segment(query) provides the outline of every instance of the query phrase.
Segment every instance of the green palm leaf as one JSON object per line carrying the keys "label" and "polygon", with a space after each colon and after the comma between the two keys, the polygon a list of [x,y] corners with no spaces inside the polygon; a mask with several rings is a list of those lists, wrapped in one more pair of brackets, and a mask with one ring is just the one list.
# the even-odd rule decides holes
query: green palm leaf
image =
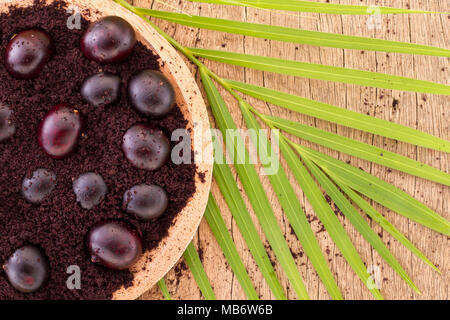
{"label": "green palm leaf", "polygon": [[222,217],[216,202],[212,194],[210,195],[204,216],[213,233],[223,252],[235,275],[242,287],[249,300],[259,300],[258,294],[256,293],[255,289],[236,248],[234,242]]}
{"label": "green palm leaf", "polygon": [[364,86],[406,91],[429,93],[435,94],[450,95],[450,86],[442,84],[374,72],[323,65],[275,58],[224,51],[207,49],[189,48],[194,55],[219,62],[270,72],[314,79],[339,82]]}
{"label": "green palm leaf", "polygon": [[313,162],[306,158],[304,158],[305,163],[313,175],[321,186],[330,197],[345,216],[359,232],[372,246],[389,265],[406,281],[406,283],[418,293],[420,293],[420,291],[400,264],[381,240],[377,234],[364,219],[348,200],[333,183]]}
{"label": "green palm leaf", "polygon": [[[239,177],[261,225],[273,250],[286,274],[299,299],[309,299],[309,297],[292,255],[281,231],[269,201],[262,185],[255,167],[251,164],[247,164],[245,160],[250,158],[247,149],[244,156],[235,151],[236,145],[227,137],[226,130],[232,129],[237,130],[237,127],[233,120],[225,103],[214,85],[205,70],[200,67],[200,74],[208,99],[219,129],[221,130],[227,142],[228,151],[238,157],[235,162],[235,167]],[[238,137],[238,138],[243,146],[242,138]]]}
{"label": "green palm leaf", "polygon": [[346,163],[327,155],[291,142],[291,145],[300,153],[310,158],[328,173],[330,171],[341,178],[349,187],[388,208],[400,214],[429,228],[446,235],[450,235],[450,222],[405,192],[388,183]]}
{"label": "green palm leaf", "polygon": [[331,172],[327,170],[327,174],[332,177],[335,182],[344,193],[361,208],[364,213],[368,215],[371,219],[377,223],[386,231],[413,253],[422,260],[428,265],[436,271],[440,273],[440,271],[420,250],[416,247],[394,226],[379,212],[375,209],[365,200],[359,195],[345,184],[341,179],[341,178],[335,175]]}
{"label": "green palm leaf", "polygon": [[[327,264],[327,262],[316,239],[294,190],[293,189],[284,170],[278,161],[278,170],[268,175],[271,184],[276,194],[281,206],[304,250],[325,286],[333,299],[343,299],[342,295]],[[265,134],[260,131],[261,128],[255,118],[248,109],[252,108],[244,102],[241,102],[241,110],[248,128],[255,131],[256,135],[250,137],[254,138],[253,144],[256,146],[267,146],[262,148],[257,148],[259,156],[264,159],[269,159],[269,155],[273,152],[271,145]]]}
{"label": "green palm leaf", "polygon": [[134,8],[134,12],[142,15],[146,15],[187,26],[231,33],[261,38],[317,46],[363,50],[393,52],[411,54],[450,57],[450,50],[423,45],[402,42],[337,34],[268,25],[205,17],[155,10],[140,8]]}
{"label": "green palm leaf", "polygon": [[366,160],[417,176],[422,178],[440,183],[445,185],[450,186],[450,175],[437,169],[401,155],[364,143],[326,131],[277,117],[267,116],[261,116],[266,120],[276,127],[286,132],[301,138],[326,147]]}
{"label": "green palm leaf", "polygon": [[[323,13],[330,14],[353,15],[369,15],[373,14],[373,7],[365,6],[335,4],[295,0],[216,0],[188,0],[194,2],[240,6],[245,6],[255,8],[279,10],[305,12]],[[375,12],[382,14],[403,14],[426,13],[437,13],[428,11],[393,8],[389,7],[383,7],[375,6],[378,10]]]}
{"label": "green palm leaf", "polygon": [[203,295],[206,300],[216,300],[215,295],[210,283],[207,275],[204,269],[199,256],[195,247],[191,241],[183,255],[183,256],[197,283]]}
{"label": "green palm leaf", "polygon": [[368,288],[376,299],[383,299],[382,295],[375,287],[373,280],[367,272],[366,268],[357,251],[353,245],[350,239],[332,210],[326,201],[320,190],[307,170],[283,137],[280,138],[280,149],[284,157],[288,159],[291,170],[306,196],[308,200],[330,236],[346,260],[361,280]]}
{"label": "green palm leaf", "polygon": [[171,296],[168,289],[165,281],[163,277],[161,280],[159,280],[157,284],[161,291],[163,295],[166,300],[172,300]]}
{"label": "green palm leaf", "polygon": [[420,131],[384,120],[355,112],[332,105],[327,104],[271,89],[235,81],[226,82],[234,89],[246,94],[275,105],[300,113],[348,127],[356,129],[423,147],[450,153],[450,142]]}
{"label": "green palm leaf", "polygon": [[283,300],[287,300],[282,287],[278,280],[274,269],[262,243],[244,201],[235,181],[230,168],[227,164],[215,164],[213,172],[215,180],[224,198],[249,249],[267,283],[271,289],[276,299]]}

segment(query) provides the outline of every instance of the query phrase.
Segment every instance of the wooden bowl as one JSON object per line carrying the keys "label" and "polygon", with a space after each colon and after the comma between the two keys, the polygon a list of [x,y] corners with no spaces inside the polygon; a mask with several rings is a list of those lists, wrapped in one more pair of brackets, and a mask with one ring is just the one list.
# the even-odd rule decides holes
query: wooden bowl
{"label": "wooden bowl", "polygon": [[[134,27],[139,41],[145,45],[160,57],[161,71],[171,80],[175,87],[177,103],[188,122],[188,128],[192,129],[201,130],[201,139],[191,133],[193,148],[194,153],[202,154],[202,159],[212,159],[212,153],[209,120],[205,104],[198,87],[192,75],[177,51],[159,34],[149,25],[140,18],[114,2],[110,0],[65,0],[66,4],[78,7],[82,13],[84,9],[90,9],[90,16],[84,16],[85,20],[95,21],[104,16],[114,15],[124,18]],[[184,209],[178,214],[168,232],[168,236],[161,241],[157,248],[147,252],[142,257],[131,270],[134,275],[133,285],[126,289],[122,287],[113,294],[113,299],[135,299],[148,290],[170,270],[181,256],[197,230],[206,207],[212,178],[212,161],[197,161],[197,172],[205,173],[202,180],[196,175],[195,179],[196,191]],[[0,12],[8,12],[9,5],[16,5],[24,7],[33,5],[33,0],[0,0]],[[46,0],[47,4],[54,1]]]}

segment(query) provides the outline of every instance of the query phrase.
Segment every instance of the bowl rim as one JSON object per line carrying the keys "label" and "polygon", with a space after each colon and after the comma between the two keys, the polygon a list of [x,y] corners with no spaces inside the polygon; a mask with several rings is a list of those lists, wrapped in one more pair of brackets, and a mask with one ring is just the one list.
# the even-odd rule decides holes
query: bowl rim
{"label": "bowl rim", "polygon": [[[195,159],[201,159],[195,162],[197,167],[195,178],[196,191],[185,206],[178,214],[168,231],[168,235],[160,241],[157,247],[144,253],[141,259],[129,270],[134,274],[133,285],[127,288],[123,286],[113,293],[112,300],[129,300],[136,299],[156,284],[177,262],[195,235],[203,216],[207,203],[212,180],[212,171],[213,167],[212,158],[213,152],[208,111],[200,90],[192,74],[180,54],[152,27],[141,18],[111,0],[57,0],[66,4],[68,8],[79,9],[82,16],[92,22],[103,16],[113,15],[122,17],[134,27],[138,40],[155,53],[159,57],[160,71],[168,77],[175,86],[177,103],[188,122],[188,127],[191,131],[191,141]],[[27,7],[34,5],[34,0],[0,0],[0,12],[9,12],[9,6]],[[58,1],[52,0],[42,1],[48,4]],[[89,16],[84,13],[85,8],[90,10]]]}

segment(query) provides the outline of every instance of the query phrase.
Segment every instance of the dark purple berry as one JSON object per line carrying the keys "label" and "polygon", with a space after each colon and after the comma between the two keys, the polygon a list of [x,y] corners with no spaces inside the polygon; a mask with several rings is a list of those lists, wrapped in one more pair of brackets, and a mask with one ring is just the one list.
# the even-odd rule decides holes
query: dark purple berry
{"label": "dark purple berry", "polygon": [[83,84],[81,90],[81,94],[84,100],[94,106],[104,105],[108,105],[116,102],[119,100],[120,90],[120,85],[121,81],[120,76],[105,72],[103,72],[92,76],[86,79]]}
{"label": "dark purple berry", "polygon": [[5,63],[6,68],[11,75],[20,79],[28,79],[35,78],[41,71],[52,55],[53,53],[53,45],[50,36],[44,31],[32,29],[21,32],[11,39],[6,48]]}
{"label": "dark purple berry", "polygon": [[142,242],[141,237],[137,229],[129,223],[122,221],[110,220],[112,221],[105,221],[93,227],[89,232],[87,238],[87,244],[88,250],[91,256],[91,261],[112,269],[121,270],[127,269],[133,265],[139,258],[142,254]]}
{"label": "dark purple berry", "polygon": [[44,169],[38,169],[33,172],[31,177],[25,177],[22,184],[22,195],[28,202],[36,204],[42,202],[54,189],[56,185],[56,174],[48,170]]}
{"label": "dark purple berry", "polygon": [[161,130],[142,124],[137,124],[130,128],[125,134],[123,138],[123,143],[122,147],[126,157],[135,167],[148,170],[155,170],[161,168],[168,160],[170,152],[170,144],[168,139]]}
{"label": "dark purple berry", "polygon": [[116,16],[107,16],[92,24],[85,33],[81,40],[81,49],[85,56],[90,59],[102,64],[115,63],[125,60],[132,52],[137,42],[135,32],[132,26],[125,20]]}
{"label": "dark purple berry", "polygon": [[4,270],[11,285],[20,292],[28,293],[36,291],[42,287],[48,278],[49,272],[49,267],[47,259],[43,252],[37,247],[30,245],[26,245],[16,250],[13,254],[7,261],[3,267]]}
{"label": "dark purple berry", "polygon": [[67,156],[75,149],[81,132],[81,118],[78,111],[69,105],[65,104],[61,104],[54,107],[46,114],[39,127],[38,134],[38,142],[42,149],[51,157],[57,159],[61,159]]}
{"label": "dark purple berry", "polygon": [[12,110],[5,105],[0,102],[0,142],[1,142],[8,139],[14,135],[16,129],[10,118],[12,114]]}
{"label": "dark purple berry", "polygon": [[123,206],[127,213],[132,214],[142,220],[146,221],[160,217],[165,211],[168,205],[168,196],[166,191],[157,185],[149,185],[142,184],[133,187],[124,194]]}
{"label": "dark purple berry", "polygon": [[166,77],[160,72],[152,70],[143,70],[135,75],[129,82],[128,92],[131,103],[138,111],[147,116],[157,118],[167,115],[175,105],[175,95],[174,88]]}
{"label": "dark purple berry", "polygon": [[107,187],[101,175],[91,172],[80,175],[74,182],[73,185],[73,190],[77,197],[77,200],[84,209],[91,209],[102,201],[107,192]]}

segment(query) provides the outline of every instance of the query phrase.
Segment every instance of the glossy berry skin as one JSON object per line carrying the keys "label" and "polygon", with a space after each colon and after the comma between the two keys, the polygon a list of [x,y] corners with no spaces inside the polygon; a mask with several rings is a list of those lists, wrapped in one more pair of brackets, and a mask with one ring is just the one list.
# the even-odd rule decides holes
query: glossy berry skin
{"label": "glossy berry skin", "polygon": [[76,195],[77,200],[84,209],[91,209],[96,206],[102,201],[105,196],[107,192],[107,187],[102,177],[98,174],[91,172],[80,175],[74,182],[73,185],[73,190]]}
{"label": "glossy berry skin", "polygon": [[83,84],[81,90],[81,94],[84,100],[94,106],[105,105],[113,104],[119,100],[120,92],[120,87],[121,81],[120,76],[109,73],[103,72],[92,76],[86,79]]}
{"label": "glossy berry skin", "polygon": [[126,221],[110,220],[99,223],[90,230],[87,236],[87,247],[91,257],[91,261],[112,269],[119,270],[129,269],[139,258],[142,254],[142,242],[141,237],[137,229]]}
{"label": "glossy berry skin", "polygon": [[10,118],[12,114],[12,110],[7,106],[3,104],[0,101],[0,142],[4,141],[12,137],[14,134],[16,130],[15,125],[12,123]]}
{"label": "glossy berry skin", "polygon": [[22,194],[25,199],[30,203],[37,204],[41,202],[48,196],[49,196],[56,186],[56,174],[46,169],[38,169],[34,171],[31,177],[25,177],[22,183]]}
{"label": "glossy berry skin", "polygon": [[122,148],[128,161],[134,166],[140,169],[151,170],[156,170],[162,167],[168,160],[170,153],[170,144],[168,139],[162,131],[156,128],[141,124],[137,124],[130,128],[124,135],[123,140]]}
{"label": "glossy berry skin", "polygon": [[117,63],[126,59],[132,52],[137,42],[135,32],[132,26],[125,20],[116,16],[107,16],[92,24],[85,33],[81,40],[81,49],[84,55],[89,59],[102,64]]}
{"label": "glossy berry skin", "polygon": [[138,111],[144,115],[155,118],[159,118],[165,116],[171,111],[175,104],[175,92],[173,87],[167,78],[160,72],[152,70],[143,70],[132,77],[129,83],[128,90],[129,98],[132,104]]}
{"label": "glossy berry skin", "polygon": [[124,194],[123,206],[127,213],[134,215],[138,218],[145,221],[158,218],[164,213],[167,208],[169,199],[166,191],[157,185],[151,185],[142,184],[133,187]]}
{"label": "glossy berry skin", "polygon": [[45,283],[49,275],[49,267],[47,259],[41,249],[31,245],[26,245],[16,250],[3,266],[3,268],[11,285],[20,292],[27,293],[34,292],[40,289]]}
{"label": "glossy berry skin", "polygon": [[21,32],[11,39],[6,48],[5,59],[5,65],[7,70],[13,77],[21,79],[31,79],[37,77],[42,70],[44,66],[52,56],[54,50],[52,41],[50,37],[46,32],[35,29],[34,29]]}
{"label": "glossy berry skin", "polygon": [[38,140],[39,144],[46,154],[55,159],[61,159],[67,157],[74,150],[77,145],[81,131],[82,125],[81,117],[78,111],[69,105],[65,104],[61,104],[54,107],[46,114],[39,127],[38,132]]}

